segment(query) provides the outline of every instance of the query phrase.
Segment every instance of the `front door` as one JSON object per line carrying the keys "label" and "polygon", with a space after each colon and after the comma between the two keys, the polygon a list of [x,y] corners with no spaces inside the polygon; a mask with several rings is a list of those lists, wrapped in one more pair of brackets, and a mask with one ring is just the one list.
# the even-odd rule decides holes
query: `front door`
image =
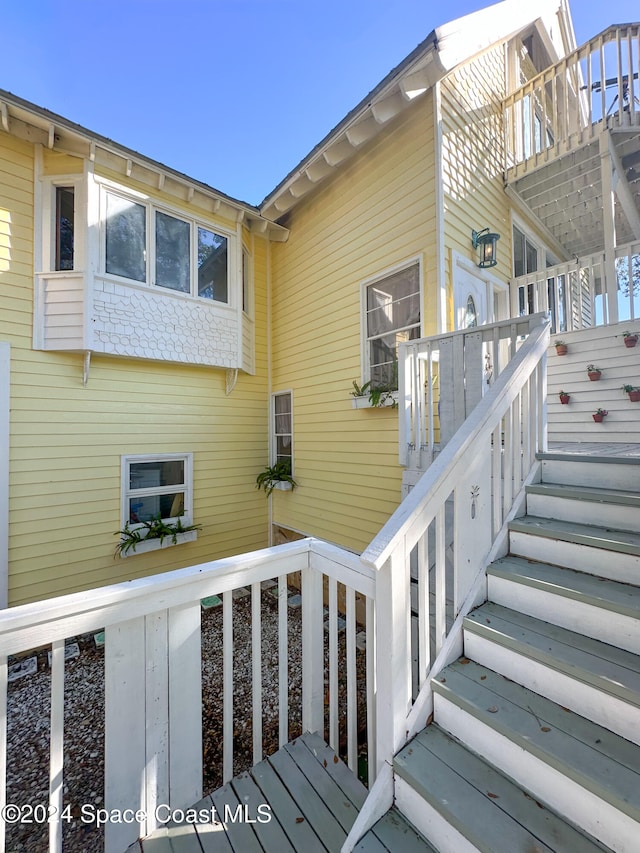
{"label": "front door", "polygon": [[489,322],[487,292],[489,285],[468,270],[458,267],[456,273],[454,296],[455,329],[460,330],[477,326],[483,325]]}

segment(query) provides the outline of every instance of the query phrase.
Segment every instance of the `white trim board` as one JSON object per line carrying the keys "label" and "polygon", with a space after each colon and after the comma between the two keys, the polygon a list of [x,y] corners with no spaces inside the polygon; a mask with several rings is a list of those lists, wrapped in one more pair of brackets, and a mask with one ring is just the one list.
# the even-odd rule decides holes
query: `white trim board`
{"label": "white trim board", "polygon": [[10,436],[10,343],[0,341],[0,608],[8,607],[8,592],[9,506],[9,458]]}

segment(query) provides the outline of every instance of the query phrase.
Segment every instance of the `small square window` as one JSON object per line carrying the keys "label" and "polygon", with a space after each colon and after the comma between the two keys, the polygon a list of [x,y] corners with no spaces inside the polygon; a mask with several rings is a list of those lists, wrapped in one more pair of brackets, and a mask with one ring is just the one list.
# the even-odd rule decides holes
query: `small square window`
{"label": "small square window", "polygon": [[122,526],[133,526],[157,519],[165,521],[181,519],[187,524],[192,523],[192,454],[143,455],[122,457]]}

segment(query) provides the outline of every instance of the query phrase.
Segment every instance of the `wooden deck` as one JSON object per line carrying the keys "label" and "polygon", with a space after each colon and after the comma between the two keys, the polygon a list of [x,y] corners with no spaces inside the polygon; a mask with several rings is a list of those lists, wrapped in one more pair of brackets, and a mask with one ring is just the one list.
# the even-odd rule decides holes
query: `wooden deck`
{"label": "wooden deck", "polygon": [[[127,853],[303,853],[338,853],[365,799],[367,791],[355,776],[317,734],[305,734],[192,807],[203,815],[198,823],[169,824],[129,847]],[[425,842],[397,815],[391,814],[368,834],[357,848],[363,851],[430,850]]]}

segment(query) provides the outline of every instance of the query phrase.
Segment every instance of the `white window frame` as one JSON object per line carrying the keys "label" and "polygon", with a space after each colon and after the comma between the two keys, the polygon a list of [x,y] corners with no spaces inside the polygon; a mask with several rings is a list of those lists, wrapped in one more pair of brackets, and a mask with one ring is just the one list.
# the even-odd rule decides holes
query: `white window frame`
{"label": "white window frame", "polygon": [[[87,216],[86,179],[82,174],[46,176],[42,178],[42,196],[41,237],[40,246],[36,243],[36,274],[46,273],[49,277],[54,276],[68,277],[85,269],[86,259],[85,237]],[[74,264],[72,270],[56,270],[56,190],[60,187],[71,187],[74,191]]]}
{"label": "white window frame", "polygon": [[241,246],[240,269],[240,292],[241,296],[240,301],[244,315],[249,319],[253,319],[254,314],[253,293],[253,278],[254,274],[253,261],[253,254],[243,241]]}
{"label": "white window frame", "polygon": [[423,260],[422,256],[418,255],[405,260],[361,282],[361,363],[362,367],[361,384],[371,380],[370,349],[367,322],[367,291],[370,286],[380,283],[391,276],[417,265],[418,266],[419,286],[420,312],[419,337],[424,337],[424,287]]}
{"label": "white window frame", "polygon": [[293,476],[294,468],[294,421],[293,417],[294,409],[294,398],[292,389],[284,389],[276,392],[272,392],[270,404],[270,465],[274,465],[277,460],[276,414],[275,399],[280,396],[288,395],[290,399],[291,432],[286,434],[291,434],[291,476]]}
{"label": "white window frame", "polygon": [[184,465],[184,511],[181,516],[161,519],[166,522],[176,523],[179,518],[185,526],[193,524],[193,453],[188,452],[184,453],[138,454],[122,455],[121,460],[121,530],[128,525],[131,530],[142,526],[142,523],[136,524],[129,523],[129,501],[131,497],[137,495],[141,497],[171,493],[181,489],[174,485],[132,490],[129,485],[130,481],[130,468],[132,464],[155,462],[167,462],[182,461]]}
{"label": "white window frame", "polygon": [[[237,298],[237,288],[234,284],[238,278],[236,253],[237,239],[236,233],[178,208],[156,200],[147,195],[115,183],[101,179],[96,181],[100,186],[99,201],[100,243],[100,277],[112,281],[126,284],[132,286],[153,288],[154,292],[190,299],[196,299],[210,305],[221,308],[234,308]],[[119,198],[144,207],[146,212],[146,281],[140,281],[115,274],[106,272],[106,210],[108,193]],[[155,280],[156,252],[155,233],[156,229],[155,216],[156,211],[190,224],[190,289],[189,293],[156,284]],[[198,283],[197,248],[198,228],[203,228],[227,239],[227,302],[201,297],[197,291]]]}

